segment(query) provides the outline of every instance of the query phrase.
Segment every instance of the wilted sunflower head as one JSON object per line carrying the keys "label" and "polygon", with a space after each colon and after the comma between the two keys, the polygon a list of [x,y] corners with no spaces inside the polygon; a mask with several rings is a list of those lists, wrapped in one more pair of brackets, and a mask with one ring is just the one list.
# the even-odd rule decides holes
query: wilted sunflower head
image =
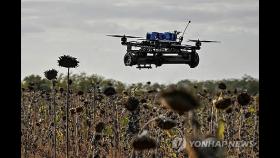
{"label": "wilted sunflower head", "polygon": [[80,106],[76,108],[76,112],[79,113],[83,111],[83,106]]}
{"label": "wilted sunflower head", "polygon": [[177,124],[177,122],[175,120],[163,117],[161,117],[157,119],[156,122],[158,127],[165,130],[168,130],[176,126]]}
{"label": "wilted sunflower head", "polygon": [[129,97],[125,105],[125,108],[130,111],[132,111],[136,110],[139,105],[139,100],[137,98],[133,97]]}
{"label": "wilted sunflower head", "polygon": [[54,69],[50,69],[52,70],[48,70],[44,72],[45,77],[49,80],[52,80],[57,78],[57,75],[58,71]]}
{"label": "wilted sunflower head", "polygon": [[106,96],[112,96],[116,94],[116,91],[114,87],[110,86],[109,86],[105,88],[103,92]]}
{"label": "wilted sunflower head", "polygon": [[101,140],[101,135],[100,134],[96,134],[94,138],[94,139],[96,142],[100,140]]}
{"label": "wilted sunflower head", "polygon": [[140,151],[143,150],[152,149],[156,148],[157,144],[155,139],[149,136],[147,131],[143,131],[142,134],[135,136],[137,137],[133,140],[132,145],[135,151],[136,150]]}
{"label": "wilted sunflower head", "polygon": [[105,123],[104,122],[100,122],[96,125],[95,130],[96,128],[96,132],[101,133],[105,127]]}
{"label": "wilted sunflower head", "polygon": [[82,91],[78,91],[77,94],[78,95],[80,96],[84,94],[84,92]]}
{"label": "wilted sunflower head", "polygon": [[243,92],[237,96],[237,100],[240,105],[244,106],[249,104],[251,100],[251,97],[247,92]]}
{"label": "wilted sunflower head", "polygon": [[41,122],[36,122],[36,126],[40,126],[41,124]]}
{"label": "wilted sunflower head", "polygon": [[69,68],[74,68],[78,67],[79,60],[78,62],[77,58],[72,57],[68,55],[62,55],[64,56],[60,56],[58,62],[59,66]]}
{"label": "wilted sunflower head", "polygon": [[187,91],[186,89],[173,87],[170,87],[165,90],[163,90],[160,94],[160,98],[161,104],[173,110],[181,115],[186,112],[194,109],[198,107],[199,106],[199,102],[198,101],[194,96],[194,95]]}
{"label": "wilted sunflower head", "polygon": [[229,114],[233,112],[233,109],[231,107],[226,109],[226,113]]}
{"label": "wilted sunflower head", "polygon": [[76,108],[72,108],[69,110],[72,115],[74,115],[76,112]]}
{"label": "wilted sunflower head", "polygon": [[100,112],[101,114],[105,114],[105,110],[101,109]]}
{"label": "wilted sunflower head", "polygon": [[60,93],[63,93],[64,89],[62,88],[59,89]]}
{"label": "wilted sunflower head", "polygon": [[222,90],[225,90],[227,87],[225,83],[224,82],[220,82],[218,85],[218,88]]}
{"label": "wilted sunflower head", "polygon": [[251,117],[251,112],[246,112],[244,116],[245,116],[246,119],[250,117]]}
{"label": "wilted sunflower head", "polygon": [[223,110],[229,107],[232,103],[232,102],[231,98],[225,97],[227,98],[223,98],[219,100],[216,102],[215,101],[215,106],[218,110],[219,109]]}

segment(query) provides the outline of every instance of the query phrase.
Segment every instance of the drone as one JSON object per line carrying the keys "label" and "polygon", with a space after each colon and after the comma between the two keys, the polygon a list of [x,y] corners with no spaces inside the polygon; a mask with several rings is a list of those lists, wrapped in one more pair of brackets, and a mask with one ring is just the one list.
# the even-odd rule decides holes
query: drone
{"label": "drone", "polygon": [[[184,35],[186,30],[191,22],[189,20],[181,36],[178,35],[182,32],[176,31],[172,32],[162,32],[164,33],[156,32],[147,32],[146,38],[134,36],[124,35],[106,35],[108,36],[121,38],[121,44],[127,46],[127,51],[124,57],[124,62],[125,66],[132,66],[137,65],[137,69],[150,69],[153,67],[150,65],[156,65],[154,66],[159,67],[165,64],[188,64],[190,68],[194,68],[198,66],[199,62],[199,54],[195,51],[200,50],[202,43],[217,42],[221,41],[198,40],[200,39],[195,40],[191,39],[187,41],[196,43],[193,45],[182,44]],[[128,38],[138,39],[137,40],[131,41],[127,41]]]}

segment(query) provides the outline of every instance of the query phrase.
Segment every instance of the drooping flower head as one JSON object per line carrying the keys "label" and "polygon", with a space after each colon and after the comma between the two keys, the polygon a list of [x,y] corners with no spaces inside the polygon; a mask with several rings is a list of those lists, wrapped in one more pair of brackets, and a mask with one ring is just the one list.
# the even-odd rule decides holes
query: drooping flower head
{"label": "drooping flower head", "polygon": [[111,96],[116,94],[116,91],[114,87],[110,86],[109,86],[105,88],[103,92],[106,96]]}
{"label": "drooping flower head", "polygon": [[142,134],[139,135],[133,140],[132,145],[135,151],[136,150],[140,151],[143,150],[152,149],[156,148],[157,145],[156,140],[148,135],[147,131],[143,131]]}
{"label": "drooping flower head", "polygon": [[161,117],[156,120],[157,124],[158,127],[165,130],[168,130],[176,126],[177,124],[177,122],[175,120],[163,117]]}
{"label": "drooping flower head", "polygon": [[57,75],[58,71],[54,69],[50,69],[52,70],[48,70],[44,72],[45,77],[49,80],[57,79]]}
{"label": "drooping flower head", "polygon": [[83,106],[79,106],[76,108],[76,112],[79,113],[83,111]]}
{"label": "drooping flower head", "polygon": [[227,97],[223,98],[219,100],[216,102],[215,101],[215,106],[218,110],[219,109],[223,110],[229,107],[232,103],[232,102],[231,98]]}
{"label": "drooping flower head", "polygon": [[132,111],[136,110],[139,105],[139,100],[137,98],[133,97],[129,97],[125,105],[125,108],[130,111]]}
{"label": "drooping flower head", "polygon": [[83,91],[78,91],[77,94],[79,96],[83,95],[84,94]]}
{"label": "drooping flower head", "polygon": [[106,126],[104,122],[100,122],[96,125],[95,130],[96,128],[96,132],[101,133],[105,127]]}
{"label": "drooping flower head", "polygon": [[246,92],[242,92],[242,93],[238,95],[237,100],[240,105],[244,106],[249,104],[251,100],[251,96]]}
{"label": "drooping flower head", "polygon": [[161,92],[160,96],[161,104],[162,104],[175,111],[181,115],[186,112],[194,109],[198,107],[199,105],[199,104],[198,100],[194,97],[195,96],[185,89],[181,88],[177,88],[173,86],[172,86]]}
{"label": "drooping flower head", "polygon": [[218,88],[222,90],[225,90],[227,87],[225,83],[224,82],[220,82],[218,85]]}
{"label": "drooping flower head", "polygon": [[64,56],[60,56],[58,62],[59,66],[67,68],[74,68],[78,67],[79,60],[78,62],[77,58],[67,55],[62,55]]}

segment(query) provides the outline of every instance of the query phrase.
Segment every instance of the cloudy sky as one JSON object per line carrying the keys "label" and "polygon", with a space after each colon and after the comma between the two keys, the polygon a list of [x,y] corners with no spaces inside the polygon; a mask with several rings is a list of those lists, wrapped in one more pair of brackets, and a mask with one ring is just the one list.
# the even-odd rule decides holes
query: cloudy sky
{"label": "cloudy sky", "polygon": [[[65,54],[77,57],[80,62],[80,66],[76,69],[72,69],[71,73],[78,73],[85,72],[88,74],[97,74],[129,83],[134,82],[144,82],[148,81],[164,83],[169,83],[176,82],[183,79],[202,80],[233,78],[241,78],[245,73],[259,79],[259,0],[155,0],[60,0],[22,0],[21,23],[21,74],[23,79],[26,75],[35,74],[43,75],[44,70],[54,68],[65,74],[66,70],[57,66],[57,61],[58,57]],[[124,34],[140,36],[145,36],[146,32],[156,31],[161,32],[177,30],[183,30],[188,20],[192,21],[183,39],[193,39],[218,40],[222,43],[205,43],[198,52],[200,56],[200,64],[195,69],[190,69],[188,65],[164,65],[160,67],[147,70],[139,70],[134,67],[125,67],[123,61],[123,57],[126,51],[126,47],[120,45],[120,39],[104,36],[107,34]]]}

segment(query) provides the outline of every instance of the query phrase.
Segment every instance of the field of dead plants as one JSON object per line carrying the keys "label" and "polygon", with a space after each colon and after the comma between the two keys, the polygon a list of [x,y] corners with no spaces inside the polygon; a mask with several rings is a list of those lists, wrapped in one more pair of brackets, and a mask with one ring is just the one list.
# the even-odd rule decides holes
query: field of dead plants
{"label": "field of dead plants", "polygon": [[[79,62],[74,58],[69,56],[61,56],[58,62],[60,67],[67,67],[66,86],[62,86],[57,79],[57,71],[53,69],[45,72],[46,79],[50,81],[49,90],[36,89],[36,83],[28,83],[27,87],[22,87],[21,100],[21,157],[26,158],[71,158],[121,158],[136,157],[148,158],[152,157],[159,158],[226,158],[230,157],[237,158],[257,158],[259,151],[258,144],[259,140],[259,94],[250,94],[244,87],[229,88],[224,82],[217,82],[213,91],[196,85],[180,84],[168,85],[155,88],[151,82],[143,83],[140,87],[136,85],[125,86],[121,90],[116,83],[93,81],[87,90],[74,88],[75,81],[69,74],[69,69],[77,67]],[[203,142],[207,141],[220,142],[238,142],[241,144],[234,146],[229,145],[206,147],[194,146],[191,142]],[[248,142],[252,144],[247,146],[243,144]]]}

